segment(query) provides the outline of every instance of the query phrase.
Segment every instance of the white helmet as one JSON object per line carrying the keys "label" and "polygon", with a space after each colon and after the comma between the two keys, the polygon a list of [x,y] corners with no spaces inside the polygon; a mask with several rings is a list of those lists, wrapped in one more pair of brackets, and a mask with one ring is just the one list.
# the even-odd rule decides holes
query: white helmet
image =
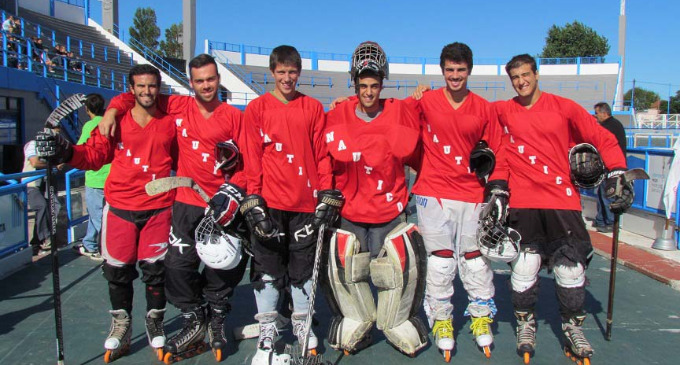
{"label": "white helmet", "polygon": [[227,270],[235,268],[242,259],[242,239],[234,235],[221,231],[216,225],[212,216],[208,216],[203,218],[196,229],[195,234],[196,250],[200,259],[209,267],[216,269]]}
{"label": "white helmet", "polygon": [[521,235],[515,230],[508,227],[504,227],[490,217],[479,222],[477,231],[477,241],[479,249],[482,255],[495,262],[510,262],[518,256],[519,252],[519,246],[521,239]]}

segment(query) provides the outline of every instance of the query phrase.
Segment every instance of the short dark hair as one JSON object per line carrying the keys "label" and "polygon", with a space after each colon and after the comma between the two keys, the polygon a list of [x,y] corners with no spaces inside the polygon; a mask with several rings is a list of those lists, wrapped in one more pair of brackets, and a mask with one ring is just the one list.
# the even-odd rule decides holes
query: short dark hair
{"label": "short dark hair", "polygon": [[292,46],[286,45],[282,45],[273,49],[270,55],[269,65],[270,71],[273,72],[278,64],[293,66],[297,67],[298,71],[301,71],[302,65],[301,57],[298,51]]}
{"label": "short dark hair", "polygon": [[192,69],[201,68],[205,66],[210,64],[214,65],[216,70],[217,70],[217,64],[215,60],[211,55],[205,54],[201,54],[191,59],[188,65],[189,69],[189,76],[191,79],[191,71]]}
{"label": "short dark hair", "polygon": [[594,105],[594,109],[600,109],[601,112],[603,112],[608,115],[611,116],[612,114],[611,108],[609,104],[605,102],[600,102]]}
{"label": "short dark hair", "polygon": [[133,77],[139,75],[143,75],[148,74],[157,76],[156,77],[158,87],[161,83],[161,78],[160,71],[156,68],[148,64],[139,64],[134,66],[130,69],[128,77],[129,77],[128,82],[130,86],[134,86],[134,81]]}
{"label": "short dark hair", "polygon": [[445,46],[442,50],[440,56],[440,66],[443,72],[444,70],[446,61],[458,63],[466,63],[468,67],[468,71],[471,71],[473,67],[473,55],[471,49],[464,43],[455,42]]}
{"label": "short dark hair", "polygon": [[527,54],[521,54],[515,56],[506,64],[505,69],[507,74],[509,75],[511,70],[519,67],[525,64],[529,64],[533,72],[536,73],[537,71],[537,64],[535,58]]}
{"label": "short dark hair", "polygon": [[96,116],[103,116],[105,111],[104,104],[105,106],[105,101],[102,95],[95,93],[91,93],[86,96],[85,106],[88,111]]}

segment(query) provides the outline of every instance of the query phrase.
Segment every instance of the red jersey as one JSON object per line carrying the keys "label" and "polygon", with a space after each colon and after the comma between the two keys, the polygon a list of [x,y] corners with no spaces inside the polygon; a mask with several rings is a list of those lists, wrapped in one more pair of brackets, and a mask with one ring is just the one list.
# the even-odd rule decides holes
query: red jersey
{"label": "red jersey", "polygon": [[510,208],[581,210],[579,191],[570,180],[569,148],[575,143],[590,143],[596,147],[608,169],[626,168],[626,161],[614,135],[599,125],[595,118],[583,108],[571,100],[548,93],[542,92],[537,102],[528,110],[515,99],[495,103],[501,125],[505,133],[503,137],[506,142],[507,161],[509,172]]}
{"label": "red jersey", "polygon": [[177,148],[175,135],[174,118],[164,114],[151,120],[145,127],[141,127],[133,118],[130,111],[120,116],[115,136],[109,139],[101,135],[96,127],[85,144],[73,146],[74,154],[69,164],[82,170],[96,170],[105,164],[111,163],[110,173],[104,187],[105,198],[110,205],[119,209],[138,211],[164,208],[171,206],[176,195],[174,191],[152,196],[146,195],[145,184],[156,179],[170,176],[173,160],[176,156]]}
{"label": "red jersey", "polygon": [[421,132],[423,148],[418,177],[412,189],[413,194],[473,203],[481,203],[483,199],[484,186],[477,178],[475,173],[470,171],[470,154],[475,145],[481,140],[485,140],[496,156],[496,166],[489,180],[501,178],[505,175],[504,151],[501,147],[501,130],[496,113],[491,103],[471,91],[457,110],[453,108],[446,96],[446,87],[423,93],[423,97],[418,102],[411,98],[405,99],[410,103],[416,104],[421,114],[422,127]]}
{"label": "red jersey", "polygon": [[325,137],[328,151],[332,157],[333,174],[336,188],[341,190],[346,199],[340,215],[351,221],[365,223],[380,223],[389,222],[401,213],[407,204],[408,194],[405,182],[405,165],[417,150],[419,138],[419,123],[416,111],[400,100],[386,99],[380,101],[383,106],[382,112],[369,123],[355,116],[359,99],[353,98],[339,105],[327,114]]}
{"label": "red jersey", "polygon": [[[158,99],[158,108],[174,116],[177,133],[177,142],[179,150],[177,165],[177,176],[191,177],[209,196],[214,195],[225,180],[225,176],[221,170],[215,171],[215,160],[214,149],[217,143],[232,139],[236,143],[242,154],[245,150],[245,142],[241,127],[243,114],[236,108],[225,103],[221,103],[213,112],[208,119],[204,118],[194,97],[173,95],[160,95]],[[176,200],[186,204],[203,207],[208,206],[196,191],[189,188],[178,188]],[[114,108],[124,112],[134,106],[134,96],[130,93],[125,93],[112,98],[108,108]],[[230,182],[244,188],[247,182],[241,165],[232,177],[228,177]]]}

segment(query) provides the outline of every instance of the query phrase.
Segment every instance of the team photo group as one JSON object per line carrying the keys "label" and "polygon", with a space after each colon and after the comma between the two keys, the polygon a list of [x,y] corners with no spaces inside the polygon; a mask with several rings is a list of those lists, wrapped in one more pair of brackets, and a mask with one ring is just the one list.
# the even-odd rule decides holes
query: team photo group
{"label": "team photo group", "polygon": [[[86,143],[75,145],[51,128],[36,135],[37,156],[54,164],[66,163],[81,170],[96,170],[111,162],[104,188],[105,203],[101,219],[100,248],[111,307],[111,328],[104,344],[107,363],[131,351],[133,281],[141,275],[147,307],[144,321],[147,337],[159,360],[169,364],[211,349],[217,361],[225,360],[233,326],[229,326],[230,300],[248,270],[258,322],[239,334],[258,338],[251,365],[287,364],[292,357],[275,346],[281,330],[292,329],[299,358],[319,357],[324,339],[332,349],[357,356],[375,341],[370,334],[380,331],[394,349],[413,357],[431,341],[448,363],[455,351],[453,283],[457,273],[468,297],[467,306],[459,309],[483,357],[492,357],[496,311],[493,262],[506,263],[509,273],[517,352],[528,365],[534,353],[537,331],[535,309],[539,295],[539,273],[543,267],[553,276],[562,332],[559,340],[575,362],[588,364],[594,351],[584,334],[586,270],[594,250],[582,216],[579,188],[602,185],[612,213],[621,214],[633,204],[633,188],[626,178],[626,158],[615,135],[599,123],[600,113],[610,118],[612,109],[605,103],[596,104],[597,118],[574,101],[540,90],[536,59],[527,54],[513,56],[504,68],[517,95],[510,100],[490,102],[468,89],[468,79],[473,72],[473,52],[465,43],[450,43],[441,49],[440,64],[444,86],[435,90],[421,85],[406,99],[382,98],[383,82],[390,77],[387,55],[377,42],[361,42],[351,55],[350,74],[355,93],[335,100],[327,112],[319,101],[295,90],[302,71],[302,57],[292,45],[273,48],[268,61],[275,87],[248,103],[244,112],[219,100],[220,74],[212,56],[201,54],[187,64],[193,96],[160,95],[161,73],[151,65],[134,65],[128,79],[129,92],[114,97]],[[163,323],[167,301],[180,310],[183,323],[179,331],[166,337]],[[328,305],[331,316],[315,315],[314,305]],[[324,323],[328,333],[314,333],[312,322]],[[407,221],[407,211],[418,216]]]}

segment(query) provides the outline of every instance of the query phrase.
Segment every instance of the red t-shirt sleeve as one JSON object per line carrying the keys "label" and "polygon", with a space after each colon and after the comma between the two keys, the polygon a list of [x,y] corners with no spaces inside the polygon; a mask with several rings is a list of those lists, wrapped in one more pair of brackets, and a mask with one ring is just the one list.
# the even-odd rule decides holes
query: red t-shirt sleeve
{"label": "red t-shirt sleeve", "polygon": [[247,187],[247,182],[246,173],[244,169],[244,164],[247,159],[248,150],[247,149],[248,144],[243,126],[243,113],[239,112],[233,114],[232,121],[232,129],[235,143],[239,148],[241,155],[241,164],[237,168],[233,176],[230,177],[230,182],[240,187],[245,190]]}
{"label": "red t-shirt sleeve", "polygon": [[104,165],[112,162],[114,155],[114,149],[116,142],[120,137],[120,131],[116,130],[116,136],[112,139],[102,136],[96,127],[92,133],[90,138],[83,144],[73,146],[74,153],[72,158],[69,162],[69,165],[82,170],[98,170]]}
{"label": "red t-shirt sleeve", "polygon": [[318,188],[320,190],[324,190],[333,188],[332,167],[330,156],[328,154],[324,137],[324,133],[326,120],[324,112],[320,104],[319,104],[315,111],[313,133],[314,156],[317,167],[317,172],[319,181]]}
{"label": "red t-shirt sleeve", "polygon": [[262,190],[262,167],[263,145],[261,118],[261,112],[258,107],[257,100],[250,103],[246,109],[243,122],[244,136],[247,142],[246,155],[245,172],[247,183],[247,190],[248,194],[261,194]]}
{"label": "red t-shirt sleeve", "polygon": [[499,120],[497,111],[494,105],[489,103],[487,109],[487,124],[483,134],[483,140],[487,141],[489,146],[495,155],[495,168],[489,177],[489,181],[496,180],[508,180],[509,170],[507,162],[507,154],[505,149],[506,143],[504,139],[503,131]]}

